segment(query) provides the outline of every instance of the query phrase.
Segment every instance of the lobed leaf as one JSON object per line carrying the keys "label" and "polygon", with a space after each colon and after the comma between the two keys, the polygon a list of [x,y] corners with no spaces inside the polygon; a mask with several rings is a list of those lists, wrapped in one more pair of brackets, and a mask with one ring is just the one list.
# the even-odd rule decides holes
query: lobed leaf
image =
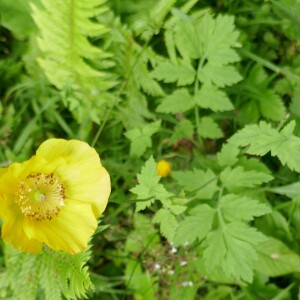
{"label": "lobed leaf", "polygon": [[190,215],[185,218],[182,222],[180,222],[174,238],[174,245],[176,246],[182,244],[189,243],[193,243],[197,238],[200,242],[205,238],[209,231],[211,230],[216,211],[216,210],[212,208],[207,204],[203,204],[198,206],[190,211]]}

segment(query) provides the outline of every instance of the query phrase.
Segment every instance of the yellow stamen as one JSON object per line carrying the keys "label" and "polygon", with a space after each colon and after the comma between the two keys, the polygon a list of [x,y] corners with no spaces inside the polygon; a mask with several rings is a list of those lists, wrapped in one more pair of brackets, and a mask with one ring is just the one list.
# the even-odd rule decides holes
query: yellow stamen
{"label": "yellow stamen", "polygon": [[62,206],[64,206],[64,188],[58,177],[53,174],[32,173],[27,176],[25,180],[20,181],[19,186],[17,190],[16,197],[16,201],[19,206],[21,211],[27,218],[38,221],[47,220],[51,220],[58,215],[60,211]]}

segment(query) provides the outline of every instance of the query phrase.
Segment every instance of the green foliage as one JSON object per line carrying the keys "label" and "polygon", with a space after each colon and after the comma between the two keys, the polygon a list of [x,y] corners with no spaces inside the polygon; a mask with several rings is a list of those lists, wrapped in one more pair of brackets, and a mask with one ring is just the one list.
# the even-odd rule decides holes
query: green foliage
{"label": "green foliage", "polygon": [[300,138],[292,134],[295,127],[295,122],[293,121],[286,125],[283,129],[279,131],[275,129],[268,123],[262,121],[257,125],[249,125],[238,132],[228,141],[236,146],[241,146],[243,147],[248,146],[246,153],[254,155],[264,155],[270,152],[272,156],[277,156],[283,165],[287,165],[292,170],[300,172],[300,159],[298,154],[300,150]]}
{"label": "green foliage", "polygon": [[[38,61],[50,82],[59,90],[68,90],[71,95],[66,98],[66,103],[71,110],[75,110],[80,120],[82,119],[82,114],[89,113],[94,120],[99,122],[99,119],[91,114],[90,109],[95,109],[100,104],[88,104],[87,109],[83,110],[83,105],[79,104],[84,98],[93,103],[94,96],[110,88],[115,84],[111,79],[107,72],[97,69],[86,61],[102,60],[101,69],[108,63],[104,61],[112,55],[95,46],[89,42],[88,37],[99,37],[109,30],[105,25],[90,21],[91,18],[106,12],[105,1],[102,0],[90,2],[72,1],[65,1],[62,6],[61,3],[56,1],[42,0],[43,9],[31,3],[32,11],[32,16],[39,30],[40,34],[37,40],[41,53],[41,57],[38,57]],[[97,82],[98,90],[94,90]],[[60,6],[59,10],[56,9]]]}
{"label": "green foliage", "polygon": [[163,200],[168,198],[171,194],[165,189],[163,185],[159,183],[160,178],[157,174],[156,164],[152,156],[147,160],[147,161],[142,169],[140,174],[138,174],[137,178],[139,184],[135,187],[131,189],[131,192],[137,195],[137,199],[142,201],[137,202],[136,211],[142,210],[149,206],[156,199],[163,201]]}
{"label": "green foliage", "polygon": [[91,255],[90,249],[75,255],[69,255],[62,252],[56,252],[46,248],[39,254],[29,254],[20,252],[9,245],[5,245],[6,265],[6,270],[2,278],[11,289],[14,295],[20,299],[64,299],[62,298],[71,299],[86,298],[87,291],[93,287],[91,282],[86,264]]}
{"label": "green foliage", "polygon": [[160,126],[160,121],[155,122],[150,124],[147,124],[140,128],[136,128],[129,130],[125,133],[126,138],[127,138],[131,141],[130,152],[131,155],[140,157],[145,152],[147,148],[152,146],[151,137],[154,134],[159,130]]}
{"label": "green foliage", "polygon": [[233,222],[223,226],[219,229],[208,234],[206,241],[207,245],[203,257],[207,270],[211,271],[220,266],[226,274],[234,276],[238,280],[242,279],[250,283],[253,279],[253,269],[254,261],[258,259],[254,246],[266,240],[265,236],[260,233],[255,229],[248,226],[240,222]]}
{"label": "green foliage", "polygon": [[213,195],[218,189],[216,180],[218,179],[211,169],[208,169],[205,171],[197,169],[192,170],[194,171],[175,171],[172,175],[179,185],[183,187],[186,191],[191,192],[196,192],[197,197],[204,199],[210,199]]}
{"label": "green foliage", "polygon": [[[197,299],[282,299],[291,300],[299,298],[300,209],[299,198],[300,111],[299,0],[231,1],[166,0],[158,1],[126,0],[60,1],[54,0],[28,1],[24,0],[12,1],[2,0],[0,4],[1,16],[0,63],[0,166],[5,167],[14,161],[21,161],[30,157],[41,142],[50,137],[84,140],[95,147],[111,176],[113,194],[102,219],[105,227],[99,226],[93,239],[93,256],[89,250],[73,257],[47,249],[37,255],[21,253],[4,244],[0,253],[0,299],[99,299],[103,300],[148,299],[192,300]],[[167,177],[158,177],[156,162],[162,158],[170,164],[171,172]]]}

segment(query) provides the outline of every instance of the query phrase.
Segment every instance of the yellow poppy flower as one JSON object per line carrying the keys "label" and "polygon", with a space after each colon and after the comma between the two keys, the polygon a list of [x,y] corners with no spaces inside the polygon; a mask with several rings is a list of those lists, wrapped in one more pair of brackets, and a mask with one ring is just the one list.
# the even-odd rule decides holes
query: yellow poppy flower
{"label": "yellow poppy flower", "polygon": [[43,243],[55,250],[62,250],[72,255],[85,249],[89,240],[97,228],[97,219],[105,209],[111,189],[109,175],[101,164],[97,152],[87,144],[78,140],[48,139],[38,149],[35,156],[23,163],[12,163],[0,178],[0,216],[4,222],[2,228],[2,239],[22,251],[36,253],[41,251]]}
{"label": "yellow poppy flower", "polygon": [[168,176],[171,171],[172,171],[171,166],[166,160],[160,160],[159,162],[158,160],[157,167],[157,174],[162,177],[164,177]]}

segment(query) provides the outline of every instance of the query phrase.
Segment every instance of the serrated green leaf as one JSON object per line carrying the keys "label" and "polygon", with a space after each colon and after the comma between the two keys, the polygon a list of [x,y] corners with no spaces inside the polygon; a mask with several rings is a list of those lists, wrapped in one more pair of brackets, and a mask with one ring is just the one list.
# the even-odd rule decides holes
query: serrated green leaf
{"label": "serrated green leaf", "polygon": [[151,205],[155,199],[162,200],[160,199],[165,199],[169,198],[172,194],[167,191],[162,184],[158,184],[161,177],[157,175],[157,171],[156,164],[152,155],[146,162],[142,168],[141,173],[137,175],[138,183],[140,184],[129,190],[133,193],[137,195],[137,199],[146,201],[138,201],[136,204],[136,211],[142,210]]}
{"label": "serrated green leaf", "polygon": [[210,117],[204,117],[200,120],[199,124],[198,128],[197,128],[199,136],[200,136],[204,138],[216,139],[221,138],[223,137],[223,133],[216,122]]}
{"label": "serrated green leaf", "polygon": [[187,208],[186,206],[182,205],[171,205],[169,208],[171,212],[175,215],[178,215],[184,212]]}
{"label": "serrated green leaf", "polygon": [[258,257],[254,247],[260,243],[266,240],[265,236],[259,232],[255,228],[249,227],[245,223],[234,222],[222,226],[224,227],[208,234],[206,241],[207,246],[204,252],[203,257],[207,270],[211,271],[219,265],[221,265],[224,271],[230,276],[232,276],[238,280],[243,280],[247,282],[251,282],[253,278],[253,273],[254,261],[258,259]]}
{"label": "serrated green leaf", "polygon": [[294,272],[300,272],[300,259],[299,255],[291,250],[283,243],[275,238],[269,237],[268,240],[256,246],[255,248],[257,251],[258,259],[255,263],[255,269],[259,272],[273,277],[278,276],[282,276]]}
{"label": "serrated green leaf", "polygon": [[170,62],[165,62],[158,64],[158,65],[151,73],[152,75],[155,79],[160,80],[166,83],[178,82],[177,83],[178,87],[179,86],[192,84],[194,82],[196,73],[192,66],[186,62],[182,61],[182,62],[178,64],[174,64]]}
{"label": "serrated green leaf", "polygon": [[147,148],[152,146],[152,143],[151,138],[153,134],[157,132],[160,128],[161,123],[160,121],[156,121],[156,122],[148,124],[142,127],[129,130],[124,134],[126,138],[127,138],[131,141],[130,150],[130,155],[139,157],[145,152]]}
{"label": "serrated green leaf", "polygon": [[211,199],[213,195],[218,189],[217,182],[217,178],[215,174],[209,169],[205,171],[197,169],[192,170],[194,171],[178,171],[172,172],[172,176],[177,182],[181,186],[188,192],[197,192],[197,197],[204,199]]}
{"label": "serrated green leaf", "polygon": [[174,239],[174,245],[176,246],[181,244],[190,243],[194,242],[197,238],[200,242],[204,238],[211,229],[215,214],[216,210],[205,204],[198,206],[191,211],[189,216],[188,216],[180,223]]}
{"label": "serrated green leaf", "polygon": [[241,188],[251,188],[257,185],[262,185],[260,184],[265,183],[273,179],[274,178],[270,175],[262,172],[252,171],[246,171],[241,167],[240,166],[233,168],[227,167],[220,175],[220,179],[224,186],[230,191],[235,191],[240,189]]}
{"label": "serrated green leaf", "polygon": [[226,111],[234,109],[234,108],[231,102],[227,96],[226,93],[218,89],[216,86],[208,84],[204,84],[194,97],[196,104],[203,108],[208,108],[214,111]]}
{"label": "serrated green leaf", "polygon": [[260,93],[259,98],[259,104],[261,115],[267,119],[274,121],[281,121],[284,117],[286,113],[286,110],[283,102],[279,96],[272,90],[265,90]]}
{"label": "serrated green leaf", "polygon": [[217,155],[217,160],[221,167],[222,166],[231,166],[235,164],[238,160],[237,157],[239,153],[239,148],[229,143],[223,145],[221,150]]}
{"label": "serrated green leaf", "polygon": [[197,25],[197,32],[201,40],[203,47],[203,53],[205,53],[206,59],[216,64],[223,65],[234,62],[239,61],[240,59],[235,50],[230,47],[238,47],[237,41],[239,34],[234,25],[234,18],[231,16],[219,15],[214,19],[210,14],[206,14]]}
{"label": "serrated green leaf", "polygon": [[195,59],[200,58],[201,54],[201,52],[199,36],[195,28],[191,22],[187,21],[181,21],[177,23],[175,34],[175,42],[178,49],[182,57]]}
{"label": "serrated green leaf", "polygon": [[189,94],[188,90],[181,88],[183,89],[178,89],[172,94],[162,99],[162,103],[157,107],[156,111],[162,113],[173,113],[184,112],[190,110],[195,105],[193,97]]}
{"label": "serrated green leaf", "polygon": [[238,221],[251,221],[256,217],[264,215],[271,212],[271,209],[266,205],[258,201],[245,196],[239,195],[228,194],[221,198],[219,206],[222,212],[224,219],[229,222]]}
{"label": "serrated green leaf", "polygon": [[198,77],[201,82],[205,84],[212,85],[212,84],[218,87],[221,87],[230,86],[242,80],[242,77],[238,72],[233,66],[226,66],[228,65],[222,66],[216,65],[212,63],[207,63],[204,67],[199,69],[198,73]]}
{"label": "serrated green leaf", "polygon": [[292,170],[300,172],[300,138],[293,135],[292,133],[296,123],[292,121],[288,124],[279,132],[271,127],[271,125],[263,121],[258,124],[248,125],[241,130],[237,132],[234,136],[230,138],[229,142],[236,146],[248,147],[245,151],[249,154],[258,155],[262,156],[270,152],[272,156],[277,156],[283,165],[287,165]]}
{"label": "serrated green leaf", "polygon": [[175,217],[170,211],[170,210],[163,208],[161,208],[161,209],[157,211],[153,218],[152,222],[155,223],[159,223],[160,225],[160,230],[162,235],[170,242],[172,242],[174,237],[175,231],[178,225],[177,221]]}
{"label": "serrated green leaf", "polygon": [[172,144],[182,139],[187,138],[191,138],[193,134],[194,130],[194,127],[192,123],[187,119],[183,119],[174,129],[174,131],[169,141],[169,144]]}

